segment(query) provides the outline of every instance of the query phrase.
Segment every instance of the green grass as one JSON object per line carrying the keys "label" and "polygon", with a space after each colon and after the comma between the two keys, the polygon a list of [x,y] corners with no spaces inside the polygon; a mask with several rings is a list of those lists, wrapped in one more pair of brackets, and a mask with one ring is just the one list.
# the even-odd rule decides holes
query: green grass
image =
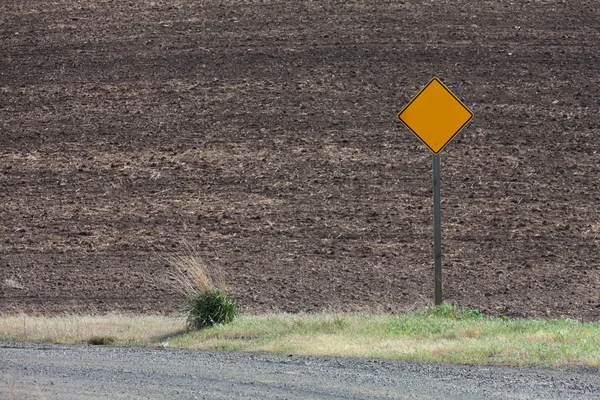
{"label": "green grass", "polygon": [[214,288],[207,291],[198,290],[188,294],[186,301],[186,321],[188,329],[201,329],[218,324],[222,324],[231,323],[237,314],[237,307],[234,298],[219,290]]}
{"label": "green grass", "polygon": [[186,325],[183,319],[156,316],[152,317],[107,316],[89,317],[60,317],[44,318],[20,316],[0,318],[0,340],[73,343],[88,343],[91,337],[110,339],[105,342],[117,345],[158,346],[167,341],[170,348],[182,348],[312,355],[370,357],[457,363],[507,365],[579,365],[600,366],[600,323],[586,323],[565,319],[514,319],[488,317],[475,310],[466,310],[447,305],[399,315],[345,314],[277,314],[240,317],[230,324],[214,326],[197,331],[182,331]]}

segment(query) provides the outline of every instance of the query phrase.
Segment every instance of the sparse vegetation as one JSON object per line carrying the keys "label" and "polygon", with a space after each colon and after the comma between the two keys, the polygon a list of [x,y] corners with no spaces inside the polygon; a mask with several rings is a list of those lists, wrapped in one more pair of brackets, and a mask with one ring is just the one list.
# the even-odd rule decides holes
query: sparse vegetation
{"label": "sparse vegetation", "polygon": [[230,324],[220,324],[193,332],[183,329],[188,322],[179,318],[155,316],[124,316],[114,315],[91,317],[0,317],[0,340],[13,341],[76,343],[89,343],[91,338],[113,338],[113,345],[134,345],[160,347],[314,355],[371,357],[456,363],[510,365],[581,365],[600,366],[600,322],[587,323],[566,319],[513,319],[485,316],[480,311],[445,305],[398,315],[348,314],[272,314],[254,316],[240,316]]}

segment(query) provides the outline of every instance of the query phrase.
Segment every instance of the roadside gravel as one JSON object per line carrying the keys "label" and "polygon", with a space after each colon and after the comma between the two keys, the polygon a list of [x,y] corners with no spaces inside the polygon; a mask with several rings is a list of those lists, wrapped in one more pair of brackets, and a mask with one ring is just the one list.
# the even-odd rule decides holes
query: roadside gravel
{"label": "roadside gravel", "polygon": [[354,359],[195,351],[187,350],[10,343],[0,343],[0,398],[37,399],[312,399],[557,399],[600,399],[600,375],[597,368],[584,367],[552,368],[481,367],[465,365],[448,365],[374,359]]}

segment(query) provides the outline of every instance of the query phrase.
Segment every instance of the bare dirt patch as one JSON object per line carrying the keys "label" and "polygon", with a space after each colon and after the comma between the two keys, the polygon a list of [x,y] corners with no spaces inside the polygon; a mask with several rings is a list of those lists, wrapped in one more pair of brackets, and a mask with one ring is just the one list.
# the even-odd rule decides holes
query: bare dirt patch
{"label": "bare dirt patch", "polygon": [[182,242],[190,241],[209,263],[219,264],[227,274],[230,288],[248,312],[364,309],[390,312],[429,302],[433,292],[431,252],[431,162],[429,153],[393,116],[432,75],[438,75],[475,112],[475,120],[442,154],[442,195],[445,298],[488,312],[514,316],[570,316],[588,320],[600,317],[599,99],[600,16],[596,2],[529,2],[263,1],[56,1],[32,0],[0,4],[0,312],[54,313],[107,311],[172,312],[179,308],[178,295],[167,283],[167,258],[184,250]]}

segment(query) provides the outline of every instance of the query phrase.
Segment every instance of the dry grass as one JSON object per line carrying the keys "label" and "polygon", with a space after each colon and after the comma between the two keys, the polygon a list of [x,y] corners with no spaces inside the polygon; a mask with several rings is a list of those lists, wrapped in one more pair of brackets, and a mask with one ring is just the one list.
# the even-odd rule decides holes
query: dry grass
{"label": "dry grass", "polygon": [[226,288],[224,276],[222,269],[216,266],[206,263],[195,249],[188,243],[184,241],[184,245],[186,255],[182,256],[175,256],[167,259],[170,265],[174,266],[174,271],[169,275],[169,279],[174,288],[181,293],[184,297],[199,290],[207,294],[217,288],[226,294]]}
{"label": "dry grass", "polygon": [[550,320],[509,320],[505,318],[489,318],[475,312],[439,308],[432,310],[424,310],[398,315],[344,314],[280,314],[240,317],[232,323],[191,332],[184,329],[185,321],[181,318],[158,316],[129,316],[125,315],[44,317],[12,316],[0,317],[0,341],[19,341],[69,343],[90,343],[122,345],[159,346],[168,344],[168,348],[183,348],[292,354],[388,358],[452,363],[516,365],[579,365],[600,366],[600,323],[582,323],[578,321],[562,319]]}
{"label": "dry grass", "polygon": [[267,315],[241,318],[229,326],[222,326],[187,334],[173,339],[172,346],[212,350],[255,351],[289,354],[371,357],[454,363],[510,365],[583,365],[600,366],[600,324],[561,319],[551,320],[508,320],[504,318],[489,318],[477,313],[417,312],[401,315],[342,314],[294,315]]}
{"label": "dry grass", "polygon": [[117,314],[110,314],[101,316],[68,316],[40,317],[21,315],[0,317],[0,341],[15,341],[86,344],[149,345],[157,342],[156,338],[167,336],[181,330],[183,323],[183,319],[163,316],[136,316]]}

